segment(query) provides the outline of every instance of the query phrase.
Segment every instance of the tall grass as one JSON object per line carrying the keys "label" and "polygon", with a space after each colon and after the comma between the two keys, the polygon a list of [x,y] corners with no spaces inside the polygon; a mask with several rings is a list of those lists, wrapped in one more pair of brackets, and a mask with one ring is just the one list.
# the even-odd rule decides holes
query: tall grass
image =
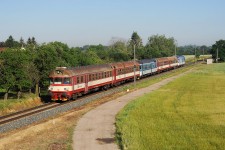
{"label": "tall grass", "polygon": [[17,99],[0,100],[0,116],[4,115],[18,111],[19,111],[33,107],[43,104],[40,98],[38,97],[34,94],[24,94],[23,98]]}
{"label": "tall grass", "polygon": [[201,66],[192,73],[182,77],[158,90],[139,98],[126,106],[117,116],[116,122],[117,132],[117,139],[122,149],[138,149],[142,150],[151,149],[224,149],[225,145],[225,91],[225,64],[214,64],[207,66]]}

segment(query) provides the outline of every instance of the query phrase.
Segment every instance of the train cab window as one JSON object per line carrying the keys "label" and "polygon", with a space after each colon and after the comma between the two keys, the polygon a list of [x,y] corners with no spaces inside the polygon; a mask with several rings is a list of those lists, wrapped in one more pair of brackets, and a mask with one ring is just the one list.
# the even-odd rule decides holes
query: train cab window
{"label": "train cab window", "polygon": [[62,83],[67,84],[71,84],[71,79],[69,78],[64,78],[64,82]]}
{"label": "train cab window", "polygon": [[83,77],[82,75],[81,77],[81,83],[83,83],[84,82]]}
{"label": "train cab window", "polygon": [[55,78],[54,80],[54,84],[62,84],[62,78]]}
{"label": "train cab window", "polygon": [[151,65],[152,70],[154,67],[155,69],[155,64],[153,62]]}
{"label": "train cab window", "polygon": [[50,84],[53,84],[54,83],[53,78],[50,78]]}

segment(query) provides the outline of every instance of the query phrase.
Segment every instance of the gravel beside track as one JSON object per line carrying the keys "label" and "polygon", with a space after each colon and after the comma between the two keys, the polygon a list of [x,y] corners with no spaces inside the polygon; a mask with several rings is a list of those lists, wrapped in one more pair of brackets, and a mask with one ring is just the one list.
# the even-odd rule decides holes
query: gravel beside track
{"label": "gravel beside track", "polygon": [[114,150],[119,149],[116,143],[114,138],[115,132],[115,117],[118,112],[129,102],[145,94],[145,93],[149,93],[172,81],[177,78],[191,71],[186,72],[179,75],[168,78],[162,81],[145,88],[134,91],[127,94],[112,101],[103,104],[85,114],[78,122],[74,132],[73,139],[73,149],[78,150],[91,150],[89,149],[98,150]]}

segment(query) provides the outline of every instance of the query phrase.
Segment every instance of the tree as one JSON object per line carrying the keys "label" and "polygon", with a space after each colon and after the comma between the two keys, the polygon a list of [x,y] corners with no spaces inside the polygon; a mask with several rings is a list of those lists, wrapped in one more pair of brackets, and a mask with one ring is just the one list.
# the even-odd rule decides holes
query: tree
{"label": "tree", "polygon": [[4,42],[0,42],[0,47],[4,47],[5,45],[5,43]]}
{"label": "tree", "polygon": [[91,45],[87,47],[86,45],[86,51],[90,51],[90,50],[95,52],[102,61],[106,63],[109,62],[109,56],[107,50],[108,49],[104,46],[100,44],[98,45]]}
{"label": "tree", "polygon": [[33,44],[32,43],[32,41],[30,37],[29,37],[27,41],[27,45]]}
{"label": "tree", "polygon": [[89,50],[87,51],[82,53],[81,56],[80,60],[81,66],[91,65],[96,64],[103,64],[103,61],[98,57],[97,53],[91,50]]}
{"label": "tree", "polygon": [[33,45],[36,45],[37,43],[34,37],[32,37],[31,42]]}
{"label": "tree", "polygon": [[[225,59],[225,40],[218,40],[220,41],[216,41],[216,43],[212,45],[211,54],[212,54],[212,58],[215,60],[218,58],[219,58],[219,61],[223,61],[224,63]],[[217,56],[218,54],[218,57]]]}
{"label": "tree", "polygon": [[0,53],[0,58],[1,62],[0,69],[0,84],[1,88],[5,89],[5,99],[7,99],[8,95],[10,89],[15,89],[19,91],[23,90],[24,89],[28,89],[32,86],[32,82],[28,77],[28,76],[30,72],[25,68],[28,68],[29,64],[31,64],[29,55],[26,51],[22,51],[18,48],[19,49],[8,49]]}
{"label": "tree", "polygon": [[34,62],[34,64],[37,68],[40,79],[41,80],[37,83],[40,84],[38,85],[45,86],[48,80],[49,76],[49,72],[55,68],[56,67],[64,66],[65,67],[70,66],[70,64],[68,62],[71,58],[68,53],[69,49],[67,45],[60,42],[50,42],[52,43],[44,44],[43,44],[34,49],[36,56]]}
{"label": "tree", "polygon": [[9,38],[5,41],[5,46],[11,48],[14,46],[14,39],[10,34]]}
{"label": "tree", "polygon": [[147,58],[151,58],[166,57],[171,56],[175,54],[174,52],[175,48],[175,42],[174,38],[170,37],[172,38],[166,38],[165,35],[154,35],[150,37],[149,36],[148,41],[145,47],[145,48],[147,52],[146,54]]}
{"label": "tree", "polygon": [[[131,54],[134,54],[134,49],[135,51],[135,55],[136,55],[135,57],[139,59],[141,59],[143,56],[143,49],[144,51],[143,47],[142,40],[138,34],[137,32],[133,32],[131,36],[131,41],[130,39],[128,48]],[[133,56],[129,56],[132,58],[133,58]]]}
{"label": "tree", "polygon": [[25,46],[24,40],[21,36],[20,40],[20,44],[22,48]]}
{"label": "tree", "polygon": [[67,56],[68,60],[68,64],[72,67],[79,66],[81,66],[81,60],[80,60],[82,57],[82,52],[80,48],[78,47],[74,48],[73,46],[68,52],[68,58]]}
{"label": "tree", "polygon": [[131,36],[131,39],[130,43],[133,47],[135,45],[136,48],[140,48],[142,45],[142,40],[138,34],[136,33],[138,32],[133,32]]}
{"label": "tree", "polygon": [[126,61],[130,60],[130,53],[127,48],[126,41],[119,39],[115,40],[115,39],[111,42],[113,43],[109,46],[108,53],[111,60],[109,61],[113,62]]}

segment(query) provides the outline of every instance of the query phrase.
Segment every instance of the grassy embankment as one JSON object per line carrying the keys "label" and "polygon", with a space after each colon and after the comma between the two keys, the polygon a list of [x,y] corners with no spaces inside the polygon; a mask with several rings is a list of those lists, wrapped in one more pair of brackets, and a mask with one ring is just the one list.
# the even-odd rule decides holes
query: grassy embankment
{"label": "grassy embankment", "polygon": [[184,76],[152,93],[148,94],[136,100],[129,104],[118,114],[116,123],[117,129],[117,138],[120,144],[123,149],[168,149],[224,149],[225,145],[225,98],[225,64],[214,64],[212,65],[202,65],[192,73]]}

